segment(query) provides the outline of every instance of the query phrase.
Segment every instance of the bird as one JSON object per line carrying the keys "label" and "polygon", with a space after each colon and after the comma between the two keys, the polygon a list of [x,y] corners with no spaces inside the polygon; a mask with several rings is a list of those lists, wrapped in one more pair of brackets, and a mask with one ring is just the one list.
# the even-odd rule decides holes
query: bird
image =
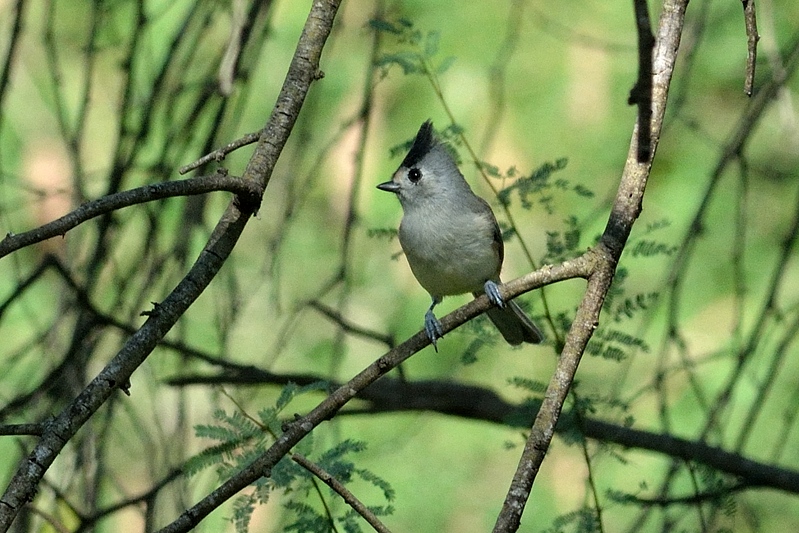
{"label": "bird", "polygon": [[504,255],[504,246],[499,226],[489,203],[474,193],[457,166],[449,147],[436,137],[432,122],[428,120],[422,124],[409,151],[390,180],[376,185],[379,190],[393,193],[398,197],[403,213],[399,228],[399,240],[412,272],[419,283],[431,296],[432,302],[425,315],[424,326],[426,334],[437,352],[437,342],[443,335],[443,329],[433,309],[447,296],[471,293],[476,297],[485,293],[494,306],[485,313],[510,345],[526,343],[539,344],[545,340],[543,333],[514,301],[504,302],[498,287]]}

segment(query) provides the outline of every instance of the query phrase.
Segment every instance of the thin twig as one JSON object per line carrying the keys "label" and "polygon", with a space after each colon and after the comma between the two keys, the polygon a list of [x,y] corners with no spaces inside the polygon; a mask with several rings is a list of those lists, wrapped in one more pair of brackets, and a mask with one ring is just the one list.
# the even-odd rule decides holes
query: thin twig
{"label": "thin twig", "polygon": [[644,507],[666,507],[678,505],[684,505],[697,506],[697,504],[710,503],[716,503],[724,500],[733,494],[751,488],[744,482],[739,482],[732,485],[714,489],[709,491],[705,491],[695,490],[694,493],[688,496],[645,498],[630,495],[620,500],[619,503],[636,505]]}
{"label": "thin twig", "polygon": [[375,340],[385,345],[389,348],[395,347],[396,343],[393,336],[383,334],[379,332],[362,327],[353,323],[344,317],[341,313],[317,300],[310,300],[308,305],[325,316],[339,326],[342,331],[367,339]]}
{"label": "thin twig", "polygon": [[361,516],[379,533],[391,533],[389,529],[352,493],[340,482],[328,472],[318,465],[297,452],[291,455],[291,459],[316,476],[323,482],[342,497],[347,504]]}
{"label": "thin twig", "polygon": [[57,519],[54,515],[47,512],[34,505],[32,505],[27,508],[34,514],[38,515],[43,519],[58,533],[71,533],[71,530],[61,521]]}
{"label": "thin twig", "polygon": [[91,530],[100,520],[127,507],[137,506],[143,502],[150,502],[164,488],[185,473],[181,468],[174,468],[151,487],[141,494],[129,497],[98,510],[93,514],[89,516],[80,516],[80,525],[76,532]]}
{"label": "thin twig", "polygon": [[84,204],[61,218],[29,231],[19,234],[8,233],[0,243],[0,258],[24,247],[58,236],[64,236],[68,231],[93,218],[130,206],[178,196],[188,196],[217,191],[228,191],[241,196],[246,203],[259,203],[262,192],[254,182],[218,172],[216,174],[180,180],[152,184],[112,194]]}
{"label": "thin twig", "polygon": [[260,137],[261,132],[252,132],[234,141],[207,154],[193,162],[180,168],[178,172],[183,175],[211,161],[220,162],[225,159],[226,155],[244,146],[257,142]]}
{"label": "thin twig", "polygon": [[[20,36],[23,24],[22,19],[25,8],[25,0],[17,0],[14,10],[13,21],[10,32],[8,35],[9,39],[6,52],[5,63],[0,71],[0,107],[5,108],[5,101],[7,90],[10,85],[11,73],[12,69],[16,66],[18,68],[22,66],[22,62],[16,60],[16,55],[20,44],[22,40]],[[5,113],[0,116],[0,128],[6,115]]]}
{"label": "thin twig", "polygon": [[751,96],[753,91],[756,67],[757,51],[757,45],[760,38],[757,28],[755,5],[755,0],[742,0],[747,40],[747,57],[745,73],[744,91],[747,96]]}
{"label": "thin twig", "polygon": [[[602,507],[600,503],[599,492],[597,486],[597,482],[594,475],[594,469],[588,447],[588,440],[584,438],[580,440],[580,445],[583,457],[587,470],[587,480],[594,506],[594,511],[596,522],[596,530],[600,533],[605,533],[602,511]],[[576,421],[581,428],[583,425],[583,414],[579,407],[574,407],[574,414]],[[579,398],[576,392],[572,391],[575,406],[579,405]]]}

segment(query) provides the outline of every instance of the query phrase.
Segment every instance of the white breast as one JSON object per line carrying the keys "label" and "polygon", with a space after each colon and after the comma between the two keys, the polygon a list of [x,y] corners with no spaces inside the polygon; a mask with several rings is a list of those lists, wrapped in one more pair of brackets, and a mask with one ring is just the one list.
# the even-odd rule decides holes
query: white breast
{"label": "white breast", "polygon": [[485,280],[496,279],[499,267],[499,257],[494,241],[494,220],[482,214],[455,212],[449,209],[446,217],[438,210],[429,210],[424,213],[414,211],[405,213],[399,229],[400,242],[413,272],[420,284],[433,296],[443,296],[467,293],[482,290]]}

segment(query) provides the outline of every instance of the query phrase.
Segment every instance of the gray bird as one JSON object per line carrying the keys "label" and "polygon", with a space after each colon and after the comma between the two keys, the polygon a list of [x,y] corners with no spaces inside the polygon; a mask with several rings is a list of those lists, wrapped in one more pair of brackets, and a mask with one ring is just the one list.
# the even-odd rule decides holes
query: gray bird
{"label": "gray bird", "polygon": [[544,335],[515,302],[504,302],[499,292],[500,273],[504,255],[504,248],[498,223],[488,203],[473,193],[447,148],[434,137],[432,122],[427,121],[421,127],[410,150],[391,180],[377,185],[378,189],[396,194],[403,208],[403,216],[399,229],[399,240],[414,275],[420,284],[432,296],[432,304],[425,315],[425,331],[434,346],[443,335],[443,328],[433,312],[434,307],[446,296],[471,293],[476,297],[485,293],[496,307],[489,309],[487,315],[510,345],[517,345],[525,342],[537,344],[544,340]]}

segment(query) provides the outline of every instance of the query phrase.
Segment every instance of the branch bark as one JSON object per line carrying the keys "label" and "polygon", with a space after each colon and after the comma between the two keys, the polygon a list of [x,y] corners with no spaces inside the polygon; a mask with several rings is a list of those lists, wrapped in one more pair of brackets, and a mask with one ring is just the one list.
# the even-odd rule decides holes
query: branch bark
{"label": "branch bark", "polygon": [[[346,383],[337,389],[306,415],[298,418],[287,425],[283,434],[261,456],[237,473],[158,533],[174,533],[188,531],[212,511],[247,486],[261,477],[270,475],[272,467],[317,426],[336,415],[341,408],[367,387],[414,354],[431,343],[424,330],[415,335],[378,359]],[[587,262],[583,257],[554,266],[548,266],[500,286],[501,297],[507,300],[544,285],[577,277],[586,277],[590,270]],[[482,313],[493,305],[484,294],[440,319],[445,334]]]}
{"label": "branch bark", "polygon": [[[555,433],[578,432],[588,438],[598,441],[660,454],[664,456],[704,464],[724,474],[738,477],[745,488],[767,487],[799,495],[799,471],[785,467],[766,463],[695,440],[686,439],[667,433],[657,433],[583,416],[578,418],[569,412],[561,414]],[[385,377],[359,392],[356,397],[370,404],[367,408],[343,411],[339,415],[372,415],[378,413],[424,411],[500,424],[510,427],[529,427],[533,420],[532,414],[538,406],[530,403],[512,404],[490,389],[474,385],[440,380],[408,381]],[[220,360],[219,365],[222,370],[219,375],[187,375],[166,379],[166,384],[178,387],[197,385],[245,386],[298,384],[302,386],[326,381],[324,377],[311,374],[276,374],[248,365],[242,365]],[[331,384],[331,387],[339,388],[341,384]],[[207,356],[204,360],[212,362]]]}
{"label": "branch bark", "polygon": [[493,531],[497,533],[517,531],[533,484],[553,437],[556,425],[584,350],[598,324],[601,308],[611,284],[616,267],[634,223],[641,211],[643,196],[660,135],[666,106],[668,92],[681,36],[687,0],[665,0],[661,16],[653,61],[652,94],[651,151],[647,161],[639,161],[638,128],[651,125],[636,123],[622,178],[608,222],[598,246],[584,256],[592,265],[592,271],[584,297],[570,330],[556,370],[551,379],[540,410],[537,415]]}
{"label": "branch bark", "polygon": [[147,185],[133,189],[108,195],[83,205],[60,218],[37,228],[20,234],[9,233],[0,243],[0,258],[27,246],[58,236],[64,236],[68,231],[93,218],[130,206],[178,196],[189,196],[218,191],[229,191],[239,196],[239,204],[246,204],[250,211],[256,210],[263,192],[253,180],[248,180],[218,172],[216,174],[175,181],[171,181]]}
{"label": "branch bark", "polygon": [[[131,336],[120,351],[65,409],[45,425],[43,434],[27,458],[22,461],[0,500],[0,531],[7,532],[23,505],[32,500],[44,475],[63,448],[82,426],[111,396],[120,387],[126,387],[131,375],[146,359],[158,343],[214,278],[233,249],[256,206],[232,201],[219,221],[202,252],[185,277],[148,318],[139,330]],[[276,104],[242,178],[255,184],[259,190],[264,191],[271,177],[273,169],[284,146],[312,82],[319,77],[319,60],[339,5],[337,0],[316,1],[313,5]]]}

